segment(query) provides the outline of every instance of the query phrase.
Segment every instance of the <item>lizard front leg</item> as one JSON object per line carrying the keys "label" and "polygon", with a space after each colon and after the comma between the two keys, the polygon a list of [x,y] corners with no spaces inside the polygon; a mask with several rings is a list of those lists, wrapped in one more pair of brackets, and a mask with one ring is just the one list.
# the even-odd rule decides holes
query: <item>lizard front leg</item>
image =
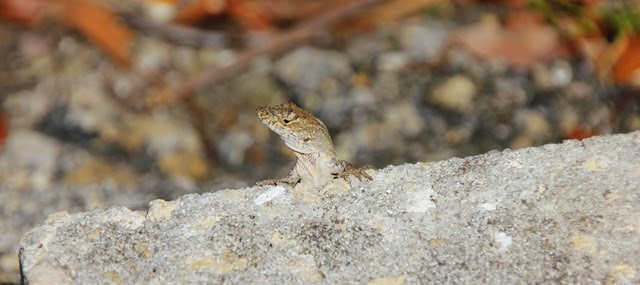
{"label": "lizard front leg", "polygon": [[348,162],[337,158],[333,158],[334,165],[339,165],[342,170],[335,174],[339,177],[348,181],[349,175],[353,175],[361,181],[368,181],[373,180],[371,176],[364,171],[371,167],[362,168],[356,167],[352,165]]}
{"label": "lizard front leg", "polygon": [[257,182],[256,185],[261,186],[272,185],[276,185],[280,183],[288,184],[289,185],[293,186],[299,182],[301,178],[297,171],[295,166],[294,168],[290,170],[288,175],[286,177],[277,179],[270,179],[262,180]]}

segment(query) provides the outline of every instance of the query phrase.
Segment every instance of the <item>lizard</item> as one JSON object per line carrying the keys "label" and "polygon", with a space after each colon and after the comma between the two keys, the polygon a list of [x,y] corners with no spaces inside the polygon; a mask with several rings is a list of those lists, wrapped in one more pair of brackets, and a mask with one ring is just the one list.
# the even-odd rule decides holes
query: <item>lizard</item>
{"label": "lizard", "polygon": [[355,167],[348,162],[337,157],[332,140],[324,123],[305,110],[291,102],[287,102],[278,105],[257,107],[256,113],[261,122],[280,136],[289,149],[294,153],[297,159],[295,166],[286,177],[278,179],[269,179],[256,182],[260,186],[282,183],[294,186],[299,183],[316,188],[322,188],[334,179],[339,178],[348,180],[349,175],[353,175],[361,181],[372,180],[372,177],[361,168]]}

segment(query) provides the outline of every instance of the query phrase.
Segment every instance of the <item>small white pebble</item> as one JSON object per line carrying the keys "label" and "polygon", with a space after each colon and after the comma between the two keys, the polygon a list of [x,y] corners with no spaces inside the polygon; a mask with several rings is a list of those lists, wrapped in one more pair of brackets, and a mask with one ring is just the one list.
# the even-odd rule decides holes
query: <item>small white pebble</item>
{"label": "small white pebble", "polygon": [[144,10],[148,17],[156,21],[164,23],[171,21],[175,16],[177,12],[176,7],[177,5],[165,3],[158,1],[145,1],[143,6]]}
{"label": "small white pebble", "polygon": [[512,243],[513,237],[507,236],[505,233],[501,232],[496,235],[495,240],[501,245],[500,250],[503,251],[507,250],[508,248]]}
{"label": "small white pebble", "polygon": [[272,188],[266,192],[257,197],[254,201],[254,204],[257,206],[263,205],[264,203],[268,202],[284,193],[286,189],[282,186],[279,185]]}
{"label": "small white pebble", "polygon": [[495,211],[497,207],[498,206],[494,203],[481,203],[483,204],[479,204],[478,207],[488,211]]}
{"label": "small white pebble", "polygon": [[398,52],[388,52],[381,55],[378,62],[378,69],[382,71],[396,72],[402,70],[409,62],[408,58],[404,53]]}
{"label": "small white pebble", "polygon": [[523,165],[518,162],[514,160],[510,160],[512,161],[509,161],[509,165],[517,169],[522,169],[523,167]]}

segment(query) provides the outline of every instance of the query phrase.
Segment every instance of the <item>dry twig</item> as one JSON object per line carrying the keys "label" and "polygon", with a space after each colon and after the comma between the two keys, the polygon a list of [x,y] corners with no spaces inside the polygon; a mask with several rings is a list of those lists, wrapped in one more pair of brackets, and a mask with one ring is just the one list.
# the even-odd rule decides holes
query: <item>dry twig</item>
{"label": "dry twig", "polygon": [[194,46],[205,46],[220,47],[226,44],[227,40],[223,34],[218,32],[205,31],[185,26],[174,24],[157,22],[139,15],[122,15],[129,25],[145,32],[145,34],[150,34],[181,45]]}
{"label": "dry twig", "polygon": [[189,79],[175,89],[150,95],[147,99],[148,104],[152,106],[171,104],[191,95],[194,92],[208,85],[223,79],[229,78],[246,67],[257,58],[261,56],[275,54],[291,48],[307,40],[319,32],[325,31],[331,26],[343,20],[348,17],[365,9],[384,2],[388,0],[358,0],[327,12],[300,25],[292,30],[275,37],[265,45],[249,49],[239,54],[232,63],[221,67],[213,67],[209,68]]}

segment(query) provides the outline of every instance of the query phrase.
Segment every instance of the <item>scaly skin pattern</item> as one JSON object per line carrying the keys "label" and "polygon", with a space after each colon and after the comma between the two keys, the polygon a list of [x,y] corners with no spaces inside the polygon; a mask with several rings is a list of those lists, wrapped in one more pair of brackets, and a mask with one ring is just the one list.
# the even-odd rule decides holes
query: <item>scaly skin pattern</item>
{"label": "scaly skin pattern", "polygon": [[354,167],[346,161],[339,159],[336,154],[333,143],[326,127],[323,123],[309,112],[290,102],[272,106],[262,106],[256,109],[257,116],[265,125],[280,136],[288,147],[294,152],[297,158],[297,163],[286,178],[259,181],[256,185],[272,185],[283,183],[293,186],[298,183],[305,184],[314,188],[321,188],[337,177],[348,180],[349,175],[353,175],[362,181],[373,179],[363,169]]}

